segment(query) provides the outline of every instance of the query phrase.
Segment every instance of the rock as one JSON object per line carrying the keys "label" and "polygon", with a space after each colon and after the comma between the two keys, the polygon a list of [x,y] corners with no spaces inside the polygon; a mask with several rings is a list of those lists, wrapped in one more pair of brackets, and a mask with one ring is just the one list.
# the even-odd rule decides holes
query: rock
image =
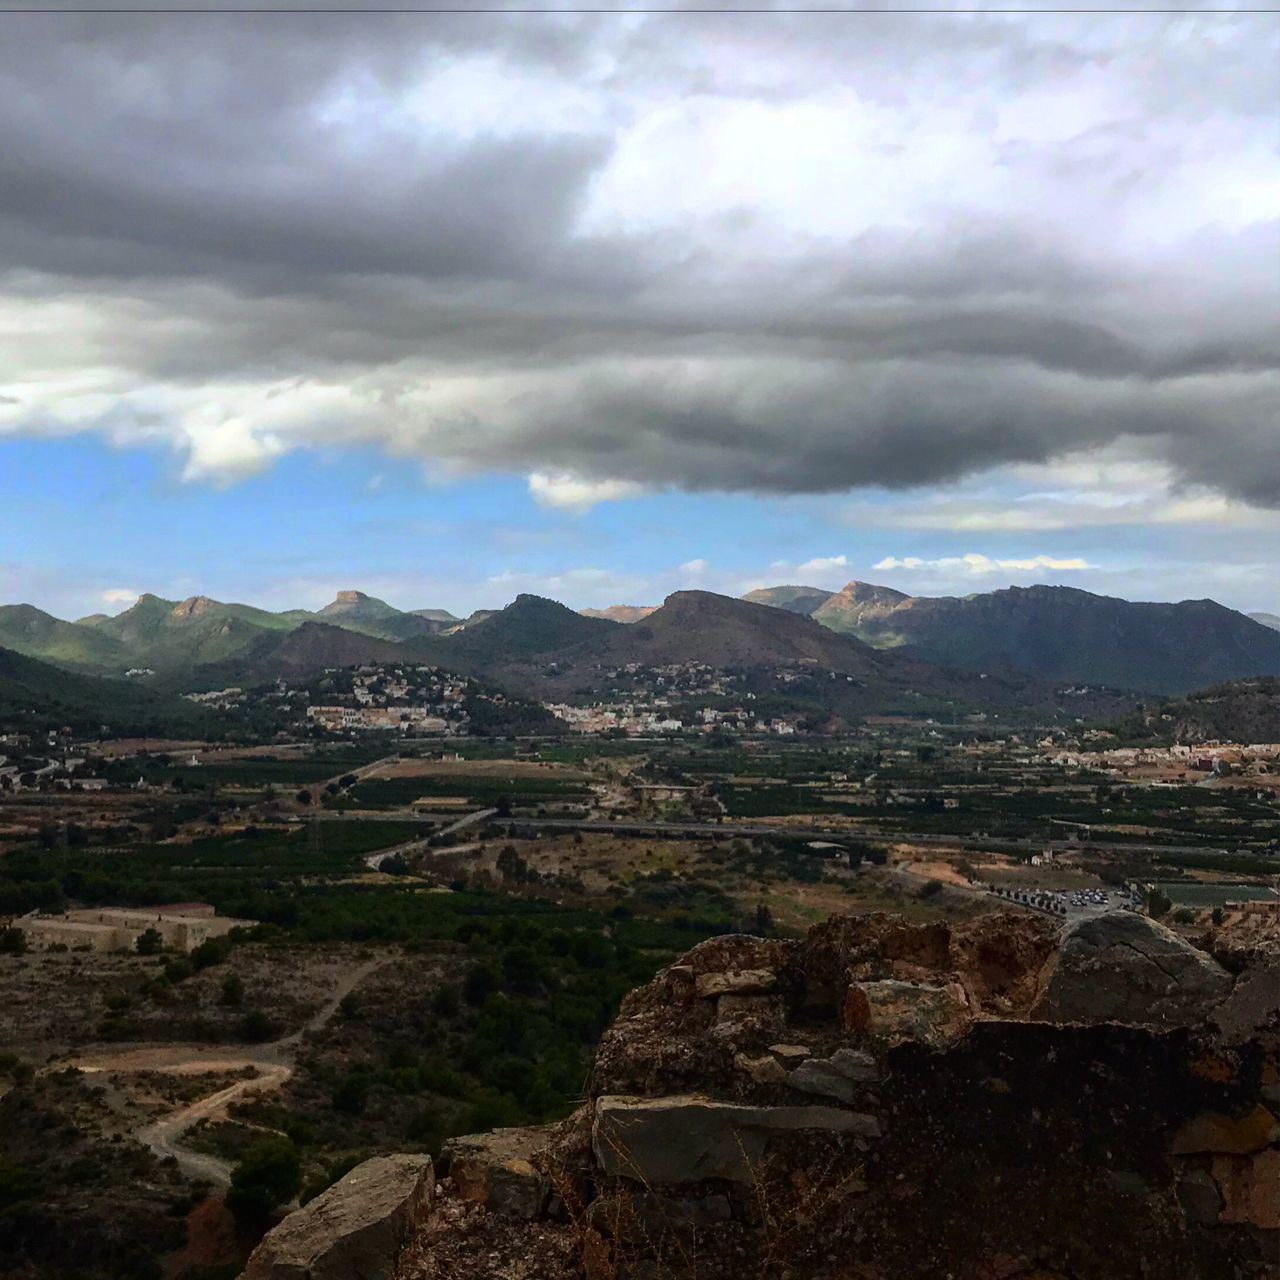
{"label": "rock", "polygon": [[1220,1222],[1246,1224],[1266,1230],[1280,1230],[1280,1150],[1270,1149],[1248,1156],[1215,1155],[1212,1164],[1213,1177],[1222,1193],[1224,1204]]}
{"label": "rock", "polygon": [[848,1030],[872,1036],[891,1044],[914,1041],[933,1047],[942,1047],[958,1040],[972,1022],[972,1014],[962,988],[954,984],[939,986],[893,980],[850,984],[844,1003],[844,1024]]}
{"label": "rock", "polygon": [[251,1256],[240,1280],[391,1280],[401,1250],[431,1202],[434,1189],[434,1173],[430,1157],[419,1155],[392,1155],[366,1160],[305,1206],[289,1215],[262,1240]]}
{"label": "rock", "polygon": [[487,1133],[449,1139],[440,1154],[462,1198],[485,1206],[490,1212],[528,1221],[542,1214],[550,1191],[549,1180],[531,1162],[532,1158],[548,1144],[547,1130],[539,1128],[507,1128]]}
{"label": "rock", "polygon": [[727,995],[763,995],[775,993],[779,987],[776,974],[768,970],[738,970],[728,972],[699,974],[695,981],[695,993],[700,998],[709,998]]}
{"label": "rock", "polygon": [[716,1021],[719,1026],[732,1028],[752,1023],[761,1029],[774,1030],[780,1029],[785,1024],[785,1007],[781,997],[769,995],[726,994],[718,999],[716,1007]]}
{"label": "rock", "polygon": [[1280,958],[1245,972],[1237,978],[1230,994],[1212,1013],[1211,1020],[1220,1030],[1228,1043],[1237,1043],[1248,1039],[1261,1030],[1280,1024]]}
{"label": "rock", "polygon": [[746,1075],[755,1083],[765,1085],[778,1085],[786,1083],[788,1077],[786,1069],[777,1059],[769,1055],[753,1057],[740,1053],[734,1056],[735,1067]]}
{"label": "rock", "polygon": [[1240,1117],[1235,1118],[1215,1112],[1203,1113],[1184,1124],[1175,1135],[1171,1144],[1171,1152],[1176,1155],[1211,1153],[1244,1155],[1259,1151],[1280,1136],[1280,1126],[1271,1112],[1261,1105],[1257,1105]]}
{"label": "rock", "polygon": [[1137,1025],[1182,1026],[1198,1024],[1231,989],[1232,978],[1218,963],[1157,922],[1132,912],[1117,912],[1084,920],[1068,930],[1056,955],[1048,961],[1041,976],[1041,992],[1030,1013],[1032,1020],[1066,1023],[1120,1022]]}
{"label": "rock", "polygon": [[1217,1223],[1222,1206],[1222,1197],[1212,1177],[1205,1170],[1193,1169],[1186,1172],[1177,1185],[1177,1195],[1188,1221],[1203,1225],[1212,1225]]}
{"label": "rock", "polygon": [[793,1069],[787,1078],[791,1087],[803,1092],[831,1097],[848,1104],[856,1103],[860,1093],[858,1085],[875,1081],[880,1076],[876,1059],[866,1052],[844,1048],[826,1059],[812,1058]]}
{"label": "rock", "polygon": [[796,1065],[810,1056],[810,1050],[807,1046],[790,1044],[775,1044],[768,1047],[769,1051],[784,1063],[791,1065]]}
{"label": "rock", "polygon": [[720,1102],[692,1094],[660,1098],[604,1097],[598,1099],[593,1133],[593,1148],[597,1161],[606,1173],[620,1175],[645,1184],[682,1184],[714,1179],[751,1183],[771,1141],[784,1134],[808,1131],[876,1138],[881,1133],[876,1117],[823,1106],[756,1107]]}

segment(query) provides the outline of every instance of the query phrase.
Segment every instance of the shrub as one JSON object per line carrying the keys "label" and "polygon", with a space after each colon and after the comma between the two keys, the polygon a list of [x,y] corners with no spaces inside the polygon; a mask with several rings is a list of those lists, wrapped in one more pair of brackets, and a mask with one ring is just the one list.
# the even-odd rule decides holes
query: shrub
{"label": "shrub", "polygon": [[290,1200],[298,1193],[301,1184],[300,1157],[296,1145],[287,1137],[271,1137],[256,1143],[248,1149],[239,1164],[234,1168],[225,1201],[228,1208],[241,1222],[260,1226],[277,1206]]}

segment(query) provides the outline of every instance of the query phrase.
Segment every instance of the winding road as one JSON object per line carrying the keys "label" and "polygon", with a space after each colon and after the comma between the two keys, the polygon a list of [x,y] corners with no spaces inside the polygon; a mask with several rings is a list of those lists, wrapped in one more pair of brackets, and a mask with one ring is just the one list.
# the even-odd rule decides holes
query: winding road
{"label": "winding road", "polygon": [[279,1088],[292,1076],[296,1051],[304,1035],[322,1029],[336,1013],[343,999],[374,972],[391,961],[391,955],[372,958],[343,976],[325,1005],[300,1028],[275,1041],[228,1054],[226,1050],[200,1045],[173,1045],[131,1049],[112,1054],[89,1056],[72,1064],[87,1073],[122,1074],[138,1072],[156,1072],[190,1075],[253,1069],[255,1074],[207,1095],[137,1129],[130,1135],[162,1158],[173,1157],[186,1176],[222,1187],[229,1186],[232,1164],[218,1157],[190,1150],[180,1140],[198,1122],[225,1117],[228,1107],[250,1091],[262,1092]]}

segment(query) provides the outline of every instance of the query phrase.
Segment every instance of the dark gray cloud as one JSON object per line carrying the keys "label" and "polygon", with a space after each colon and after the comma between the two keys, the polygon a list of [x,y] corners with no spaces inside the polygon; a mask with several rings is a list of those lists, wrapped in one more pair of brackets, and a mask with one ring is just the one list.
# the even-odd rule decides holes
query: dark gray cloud
{"label": "dark gray cloud", "polygon": [[237,474],[309,444],[357,441],[443,465],[562,474],[662,488],[793,493],[945,483],[1001,464],[1039,462],[1124,441],[1181,478],[1265,506],[1280,506],[1280,188],[1274,144],[1277,28],[1247,15],[1133,15],[1109,21],[1046,15],[747,15],[5,14],[0,3],[0,328],[17,336],[0,359],[0,431],[100,430],[119,443],[167,441],[190,454],[190,475]]}

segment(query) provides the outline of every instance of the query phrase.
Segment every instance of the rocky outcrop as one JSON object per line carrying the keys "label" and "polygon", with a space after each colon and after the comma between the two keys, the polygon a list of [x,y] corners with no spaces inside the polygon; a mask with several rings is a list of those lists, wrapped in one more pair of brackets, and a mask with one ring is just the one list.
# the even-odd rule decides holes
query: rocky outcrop
{"label": "rocky outcrop", "polygon": [[[1009,912],[951,927],[880,915],[832,918],[796,942],[725,936],[703,943],[627,998],[599,1048],[587,1097],[578,1114],[544,1138],[495,1136],[453,1143],[444,1194],[403,1280],[612,1280],[619,1276],[742,1280],[788,1275],[798,1280],[1030,1279],[1262,1280],[1280,1275],[1280,1028],[1270,994],[1251,968],[1235,976],[1166,929],[1131,915],[1074,926],[1060,941],[1055,922]],[[528,1195],[514,1215],[503,1201],[502,1173],[516,1159]]]}
{"label": "rocky outcrop", "polygon": [[445,1143],[441,1155],[441,1168],[448,1174],[458,1195],[495,1213],[518,1219],[534,1219],[541,1213],[550,1195],[550,1184],[546,1175],[532,1163],[548,1147],[549,1135],[543,1128],[502,1128],[491,1133],[452,1138]]}
{"label": "rocky outcrop", "polygon": [[391,1280],[401,1252],[431,1204],[435,1182],[432,1161],[425,1155],[397,1155],[376,1158],[362,1163],[312,1201],[283,1220],[257,1245],[241,1280]]}
{"label": "rocky outcrop", "polygon": [[1043,974],[1043,991],[1031,1013],[1038,1020],[1087,1023],[1116,1022],[1137,1025],[1184,1026],[1200,1022],[1232,990],[1232,977],[1215,961],[1154,920],[1128,912],[1119,912],[1083,921],[1068,932]]}
{"label": "rocky outcrop", "polygon": [[655,1099],[600,1097],[595,1106],[591,1146],[600,1169],[650,1187],[656,1184],[676,1185],[714,1180],[752,1183],[772,1142],[789,1134],[806,1133],[879,1137],[879,1126],[876,1117],[827,1106],[746,1107],[699,1097],[670,1097]]}

